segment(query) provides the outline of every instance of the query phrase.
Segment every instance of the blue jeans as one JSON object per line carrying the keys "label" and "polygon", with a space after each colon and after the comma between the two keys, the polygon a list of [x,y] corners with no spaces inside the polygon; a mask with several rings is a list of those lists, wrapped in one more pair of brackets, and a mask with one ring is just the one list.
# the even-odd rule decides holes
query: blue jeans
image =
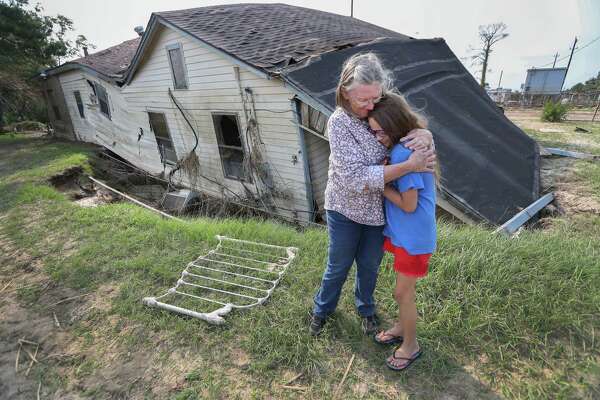
{"label": "blue jeans", "polygon": [[343,285],[346,280],[349,271],[354,261],[357,263],[355,293],[355,301],[358,313],[363,317],[372,316],[375,312],[374,292],[380,264],[383,256],[383,226],[372,226],[356,223],[337,212],[327,210],[327,221],[329,237],[328,262],[322,280],[321,286],[314,298],[314,314],[323,318],[327,317],[336,309]]}

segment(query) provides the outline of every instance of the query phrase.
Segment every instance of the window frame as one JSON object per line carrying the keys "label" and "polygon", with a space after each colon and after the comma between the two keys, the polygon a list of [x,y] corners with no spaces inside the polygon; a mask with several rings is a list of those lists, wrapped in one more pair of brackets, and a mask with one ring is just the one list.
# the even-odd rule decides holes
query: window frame
{"label": "window frame", "polygon": [[[172,79],[173,85],[174,90],[189,90],[189,82],[187,70],[187,66],[185,62],[185,58],[183,50],[183,46],[179,43],[173,43],[165,46],[166,51],[166,55],[169,63]],[[172,60],[170,54],[170,50],[179,50],[180,55],[183,74],[184,83],[183,87],[177,87],[177,81],[175,72]]]}
{"label": "window frame", "polygon": [[85,119],[85,115],[83,102],[82,99],[80,90],[76,90],[72,92],[75,98],[77,108],[81,119]]}
{"label": "window frame", "polygon": [[[105,87],[98,83],[99,82],[94,82],[96,99],[97,99],[99,109],[100,113],[110,120],[112,120],[112,117],[110,107],[110,102],[108,92]],[[101,93],[104,93],[106,97],[106,102],[105,100],[107,110],[107,114],[102,110],[101,97]]]}
{"label": "window frame", "polygon": [[[246,168],[247,165],[245,161],[247,156],[246,143],[242,131],[238,113],[232,112],[211,112],[211,117],[216,140],[223,173],[224,177],[228,179],[251,183],[253,182],[251,171]],[[238,130],[239,137],[241,145],[240,147],[228,145],[221,142],[223,135],[220,124],[217,124],[216,117],[227,116],[234,117]],[[227,149],[237,151],[241,151],[242,155],[242,176],[229,175],[226,169],[222,149]]]}
{"label": "window frame", "polygon": [[[168,165],[172,166],[176,164],[179,158],[177,152],[170,130],[166,116],[166,113],[158,111],[147,111],[148,119],[150,130],[154,135],[157,146],[158,151],[161,158],[161,163],[164,165]],[[166,130],[167,137],[157,134],[153,126],[152,121],[151,114],[161,115],[164,121],[164,125]],[[169,140],[171,144],[171,148],[175,156],[175,160],[173,161],[168,159],[161,151],[159,140],[164,141]]]}

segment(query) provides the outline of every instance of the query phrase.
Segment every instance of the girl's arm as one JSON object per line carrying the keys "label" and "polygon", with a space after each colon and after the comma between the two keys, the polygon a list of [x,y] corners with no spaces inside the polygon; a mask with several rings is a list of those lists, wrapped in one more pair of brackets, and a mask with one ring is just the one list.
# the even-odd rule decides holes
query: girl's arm
{"label": "girl's arm", "polygon": [[411,213],[415,211],[417,207],[418,194],[418,190],[414,189],[411,189],[405,192],[400,193],[389,185],[385,185],[383,196],[405,212]]}

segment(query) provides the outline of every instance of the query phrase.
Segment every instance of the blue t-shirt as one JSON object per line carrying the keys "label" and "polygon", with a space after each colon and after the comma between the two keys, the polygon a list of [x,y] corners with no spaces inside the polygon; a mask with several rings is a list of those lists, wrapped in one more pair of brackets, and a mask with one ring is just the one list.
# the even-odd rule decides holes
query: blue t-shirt
{"label": "blue t-shirt", "polygon": [[[411,213],[404,211],[385,198],[386,223],[383,234],[391,239],[392,245],[404,248],[410,255],[427,254],[434,252],[436,245],[436,222],[435,215],[436,199],[435,178],[433,173],[412,173],[407,174],[393,182],[393,186],[401,193],[413,189],[418,189],[417,209]],[[398,143],[392,150],[390,156],[390,164],[405,162],[413,151]]]}

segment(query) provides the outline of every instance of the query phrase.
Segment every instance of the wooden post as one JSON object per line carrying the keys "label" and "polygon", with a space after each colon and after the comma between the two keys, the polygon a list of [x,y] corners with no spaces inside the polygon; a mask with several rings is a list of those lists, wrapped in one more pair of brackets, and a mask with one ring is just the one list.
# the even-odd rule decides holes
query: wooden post
{"label": "wooden post", "polygon": [[573,45],[571,49],[571,53],[569,59],[566,69],[561,86],[560,90],[562,93],[562,89],[566,80],[566,77],[568,73],[571,63],[576,46],[578,39],[576,36]]}

